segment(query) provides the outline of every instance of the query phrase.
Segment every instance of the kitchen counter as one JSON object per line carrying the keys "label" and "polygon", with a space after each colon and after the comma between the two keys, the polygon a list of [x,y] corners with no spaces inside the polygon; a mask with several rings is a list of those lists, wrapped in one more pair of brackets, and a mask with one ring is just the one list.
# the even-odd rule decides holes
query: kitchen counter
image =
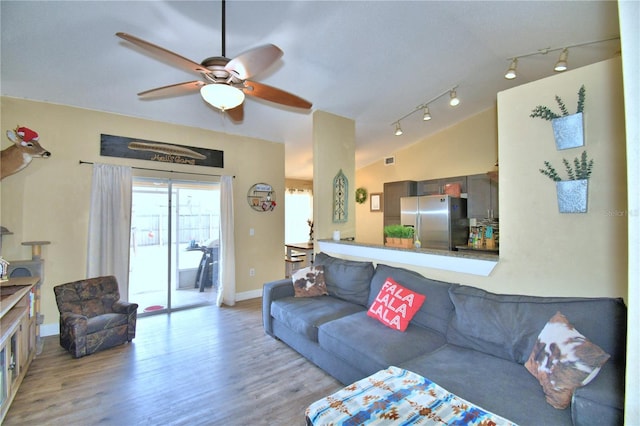
{"label": "kitchen counter", "polygon": [[499,259],[498,255],[484,251],[469,250],[461,251],[453,251],[423,248],[417,249],[413,248],[409,249],[389,247],[383,245],[360,243],[353,241],[318,240],[320,251],[324,252],[366,258],[383,262],[393,262],[438,269],[484,276],[488,276],[497,264]]}
{"label": "kitchen counter", "polygon": [[456,248],[460,251],[466,251],[480,253],[494,254],[497,255],[499,254],[499,249],[495,248],[493,249],[482,247],[483,248],[478,248],[466,246],[456,246]]}

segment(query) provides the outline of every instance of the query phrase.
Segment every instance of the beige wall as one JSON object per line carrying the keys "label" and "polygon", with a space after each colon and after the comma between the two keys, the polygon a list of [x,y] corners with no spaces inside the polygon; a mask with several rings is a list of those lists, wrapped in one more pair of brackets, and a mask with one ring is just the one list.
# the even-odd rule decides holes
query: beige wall
{"label": "beige wall", "polygon": [[[578,69],[525,85],[498,94],[499,116],[501,239],[501,259],[495,278],[502,288],[515,281],[532,292],[547,294],[598,296],[627,296],[627,254],[625,140],[621,61],[617,58]],[[581,154],[584,149],[594,161],[594,170],[589,183],[588,214],[558,214],[555,183],[538,172],[546,159],[563,171],[562,158],[570,160]],[[555,108],[554,95],[558,95],[565,101],[570,112],[575,112],[578,90],[583,83],[586,89],[586,96],[584,120],[585,147],[556,151],[550,123],[543,120],[527,117],[532,108],[540,104]]]}
{"label": "beige wall", "polygon": [[[357,184],[373,192],[381,191],[383,182],[407,179],[419,179],[479,173],[492,169],[495,159],[495,142],[498,138],[500,170],[500,261],[489,277],[481,277],[426,268],[401,265],[433,278],[477,286],[496,292],[541,295],[608,296],[627,297],[627,263],[626,190],[624,118],[620,59],[617,58],[560,74],[503,92],[498,95],[498,124],[496,133],[495,110],[489,110],[396,154],[396,170],[386,170],[383,164],[375,164],[357,171]],[[537,171],[546,159],[561,167],[564,155],[571,159],[581,154],[581,148],[558,152],[555,148],[550,123],[529,117],[530,112],[538,103],[555,107],[554,95],[559,94],[571,109],[575,111],[576,94],[581,84],[586,86],[585,128],[587,153],[596,160],[589,191],[589,212],[585,214],[558,214],[554,183]],[[357,241],[381,243],[382,214],[369,212],[368,205],[359,205],[357,209]],[[453,168],[436,169],[441,161]]]}
{"label": "beige wall", "polygon": [[311,180],[289,179],[285,179],[285,187],[289,189],[305,190],[309,190],[312,191],[313,189],[313,181]]}
{"label": "beige wall", "polygon": [[[9,146],[4,133],[18,124],[31,128],[40,134],[40,143],[53,153],[49,159],[36,159],[24,170],[3,180],[0,184],[0,224],[10,229],[14,234],[3,238],[2,254],[7,260],[31,258],[30,248],[21,245],[22,241],[49,240],[51,244],[43,248],[46,277],[42,290],[42,308],[46,324],[57,324],[58,316],[52,289],[54,285],[85,277],[89,201],[92,169],[90,165],[78,165],[79,160],[202,173],[234,175],[234,187],[236,270],[236,285],[239,298],[260,296],[263,283],[283,277],[284,213],[284,145],[266,141],[94,111],[4,97],[1,100],[3,141],[2,150]],[[127,136],[156,141],[224,150],[225,169],[198,166],[166,165],[161,163],[99,156],[100,133]],[[275,188],[278,206],[273,212],[263,213],[254,211],[247,204],[247,192],[252,184],[265,181]],[[194,179],[194,177],[160,172],[155,175],[162,177]],[[255,268],[255,276],[249,277],[249,268]],[[255,236],[249,237],[249,228],[254,228]]]}
{"label": "beige wall", "polygon": [[[314,236],[315,240],[332,238],[334,229],[340,231],[342,238],[354,236],[356,219],[355,214],[355,124],[353,120],[321,111],[315,111],[313,117],[313,138],[314,170],[313,188],[314,196]],[[349,186],[347,194],[348,204],[348,221],[344,223],[333,223],[332,205],[333,193],[333,181],[340,169],[347,178]]]}

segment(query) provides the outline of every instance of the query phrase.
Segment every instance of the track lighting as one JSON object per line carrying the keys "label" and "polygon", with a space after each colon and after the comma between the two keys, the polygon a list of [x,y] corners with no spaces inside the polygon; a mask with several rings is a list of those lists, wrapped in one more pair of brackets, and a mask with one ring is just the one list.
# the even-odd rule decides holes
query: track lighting
{"label": "track lighting", "polygon": [[454,89],[453,88],[450,92],[450,100],[449,102],[450,106],[457,106],[460,102],[460,101],[457,97],[456,90]]}
{"label": "track lighting", "polygon": [[565,46],[564,47],[554,48],[549,47],[541,49],[535,52],[514,56],[507,59],[512,62],[504,76],[507,79],[515,79],[517,76],[516,70],[518,65],[518,60],[524,58],[537,55],[545,55],[551,52],[561,51],[559,58],[554,67],[554,71],[561,72],[568,69],[568,49],[579,47],[620,39],[621,37],[617,36],[601,40],[587,42]]}
{"label": "track lighting", "polygon": [[559,72],[565,71],[568,67],[567,63],[568,55],[568,49],[564,48],[561,53],[558,62],[555,64],[554,71]]}
{"label": "track lighting", "polygon": [[450,99],[449,104],[454,107],[460,103],[456,90],[458,86],[457,85],[452,88],[445,91],[428,101],[418,106],[410,112],[405,115],[392,123],[391,124],[396,127],[394,133],[397,137],[403,134],[403,132],[400,125],[400,121],[408,117],[418,111],[423,111],[423,121],[428,121],[432,119],[429,108],[429,105],[438,99],[448,94],[450,95]]}
{"label": "track lighting", "polygon": [[518,58],[513,58],[511,63],[505,75],[506,80],[507,79],[512,79],[516,78],[517,74],[516,72],[517,68]]}

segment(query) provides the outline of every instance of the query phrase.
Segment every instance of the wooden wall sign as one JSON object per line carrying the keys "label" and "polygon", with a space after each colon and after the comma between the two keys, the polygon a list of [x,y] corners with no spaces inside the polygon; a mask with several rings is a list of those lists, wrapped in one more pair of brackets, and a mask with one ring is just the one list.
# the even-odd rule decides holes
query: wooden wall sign
{"label": "wooden wall sign", "polygon": [[196,147],[190,147],[159,142],[150,141],[134,138],[101,134],[100,147],[100,155],[105,156],[139,159],[167,163],[196,165],[220,168],[224,167],[223,151]]}

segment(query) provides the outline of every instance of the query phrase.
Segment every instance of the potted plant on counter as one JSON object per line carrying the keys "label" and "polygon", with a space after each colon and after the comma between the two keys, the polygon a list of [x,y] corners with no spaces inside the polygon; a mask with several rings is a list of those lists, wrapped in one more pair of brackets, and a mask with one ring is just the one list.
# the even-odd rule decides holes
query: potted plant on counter
{"label": "potted plant on counter", "polygon": [[413,239],[414,235],[414,228],[397,224],[392,225],[388,225],[383,228],[384,235],[386,240],[385,245],[390,247],[407,248],[412,248],[414,243]]}
{"label": "potted plant on counter", "polygon": [[530,117],[535,118],[541,118],[545,120],[551,121],[552,126],[557,149],[560,150],[584,146],[583,114],[585,101],[585,88],[583,84],[578,91],[577,113],[573,114],[569,113],[563,100],[557,94],[555,97],[556,103],[558,104],[561,114],[558,114],[545,106],[539,105],[532,110]]}
{"label": "potted plant on counter", "polygon": [[544,161],[545,168],[538,170],[544,175],[548,177],[556,183],[558,205],[560,213],[583,213],[587,212],[588,181],[591,175],[594,163],[593,159],[588,160],[587,154],[586,150],[582,152],[580,159],[576,157],[573,161],[573,166],[567,159],[563,158],[563,163],[569,180],[562,180],[555,169],[549,161]]}

